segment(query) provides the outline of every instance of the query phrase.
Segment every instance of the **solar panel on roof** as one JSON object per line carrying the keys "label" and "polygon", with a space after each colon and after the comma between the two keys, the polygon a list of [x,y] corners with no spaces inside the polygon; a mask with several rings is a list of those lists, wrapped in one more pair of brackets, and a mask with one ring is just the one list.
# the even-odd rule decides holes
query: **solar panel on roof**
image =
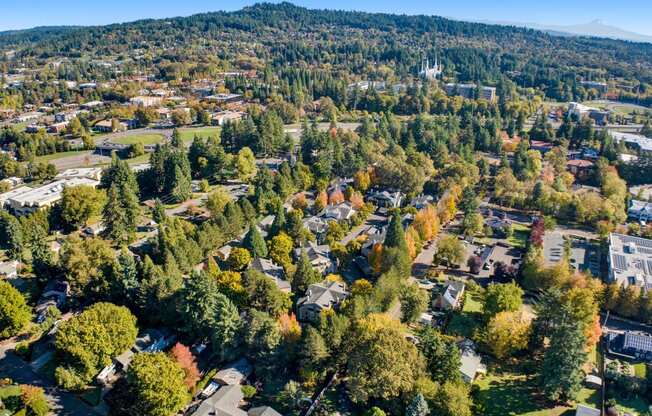
{"label": "solar panel on roof", "polygon": [[623,344],[623,349],[633,349],[639,351],[652,352],[652,337],[648,336],[631,333],[626,333]]}
{"label": "solar panel on roof", "polygon": [[618,269],[619,269],[623,270],[627,268],[627,263],[626,258],[624,255],[618,254],[614,254],[613,257],[614,262],[614,266]]}

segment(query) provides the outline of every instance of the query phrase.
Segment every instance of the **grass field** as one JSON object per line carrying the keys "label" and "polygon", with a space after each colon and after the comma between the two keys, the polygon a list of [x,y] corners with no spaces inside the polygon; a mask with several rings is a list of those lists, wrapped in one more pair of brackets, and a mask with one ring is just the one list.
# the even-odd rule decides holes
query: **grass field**
{"label": "grass field", "polygon": [[132,145],[130,144],[142,143],[143,145],[159,143],[163,141],[164,136],[157,134],[148,134],[143,134],[127,136],[109,139],[112,143],[123,144]]}
{"label": "grass field", "polygon": [[615,102],[593,101],[588,101],[582,104],[585,105],[612,111],[618,114],[625,115],[630,115],[635,111],[640,113],[642,111],[649,111],[651,110],[635,104]]}
{"label": "grass field", "polygon": [[219,136],[220,132],[220,127],[198,127],[196,128],[187,128],[179,129],[179,131],[182,141],[187,142],[192,141],[195,135],[205,138],[216,135]]}
{"label": "grass field", "polygon": [[508,238],[507,243],[514,247],[521,248],[525,248],[529,237],[530,231],[530,227],[518,223],[514,223],[512,226],[513,232],[512,236]]}
{"label": "grass field", "polygon": [[479,298],[475,295],[467,292],[465,296],[465,302],[462,311],[455,313],[448,325],[447,330],[447,334],[456,335],[468,338],[472,337],[475,330],[480,324],[480,316],[482,309],[482,305]]}
{"label": "grass field", "polygon": [[46,162],[63,158],[83,154],[89,152],[86,150],[77,150],[75,151],[70,151],[51,154],[40,156],[35,157],[35,162]]}
{"label": "grass field", "polygon": [[[476,382],[480,389],[478,398],[484,407],[483,416],[502,416],[506,415],[515,416],[571,416],[575,414],[575,406],[560,406],[550,407],[539,394],[536,375],[526,375],[523,368],[513,369],[495,364],[490,366],[489,374]],[[600,402],[600,396],[597,390],[583,388],[578,395],[578,402],[593,407],[598,407]]]}

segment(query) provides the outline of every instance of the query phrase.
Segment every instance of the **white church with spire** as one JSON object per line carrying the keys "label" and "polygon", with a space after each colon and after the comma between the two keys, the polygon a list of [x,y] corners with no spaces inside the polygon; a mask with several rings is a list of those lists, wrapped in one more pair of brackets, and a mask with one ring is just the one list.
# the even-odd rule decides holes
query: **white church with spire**
{"label": "white church with spire", "polygon": [[419,76],[424,79],[432,81],[440,77],[442,73],[442,67],[438,60],[436,56],[435,58],[434,66],[430,68],[429,59],[422,60],[421,66],[421,70],[419,72]]}

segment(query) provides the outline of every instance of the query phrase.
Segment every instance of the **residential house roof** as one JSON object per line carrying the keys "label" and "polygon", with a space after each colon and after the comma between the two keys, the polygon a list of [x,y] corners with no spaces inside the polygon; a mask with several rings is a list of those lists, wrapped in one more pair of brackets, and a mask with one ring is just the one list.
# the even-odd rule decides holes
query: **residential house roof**
{"label": "residential house roof", "polygon": [[598,409],[597,409],[580,404],[578,404],[576,410],[575,416],[600,416],[602,412]]}
{"label": "residential house roof", "polygon": [[461,362],[460,371],[465,381],[469,383],[473,382],[477,374],[480,373],[486,372],[486,367],[482,364],[480,355],[476,351],[475,344],[470,339],[464,339],[457,344],[460,351],[461,357]]}
{"label": "residential house roof", "polygon": [[356,211],[349,202],[345,202],[335,205],[330,205],[325,208],[320,214],[320,216],[326,219],[330,219],[338,221],[349,220],[356,212]]}
{"label": "residential house roof", "polygon": [[281,266],[276,265],[273,261],[264,258],[256,257],[252,262],[249,267],[250,267],[261,272],[274,281],[279,289],[283,291],[290,291],[291,289],[290,283],[284,279],[285,275],[284,270]]}
{"label": "residential house roof", "polygon": [[243,357],[243,358],[229,364],[224,368],[217,372],[213,378],[218,383],[226,386],[237,385],[241,384],[252,372],[253,368],[247,359]]}
{"label": "residential house roof", "polygon": [[239,408],[240,403],[244,397],[240,385],[228,385],[218,389],[217,392],[202,402],[198,408],[192,413],[192,416],[247,416],[247,412]]}
{"label": "residential house roof", "polygon": [[440,308],[445,309],[454,309],[459,307],[465,287],[465,283],[458,281],[449,281],[444,285],[444,289],[442,293],[437,298],[436,302]]}
{"label": "residential house roof", "polygon": [[248,412],[248,416],[282,416],[281,414],[271,407],[269,406],[259,406],[261,407],[256,407],[249,410]]}
{"label": "residential house roof", "polygon": [[344,283],[332,281],[319,283],[310,285],[307,290],[305,296],[299,299],[297,303],[298,307],[304,305],[313,304],[323,308],[329,308],[338,304],[348,296],[348,292]]}

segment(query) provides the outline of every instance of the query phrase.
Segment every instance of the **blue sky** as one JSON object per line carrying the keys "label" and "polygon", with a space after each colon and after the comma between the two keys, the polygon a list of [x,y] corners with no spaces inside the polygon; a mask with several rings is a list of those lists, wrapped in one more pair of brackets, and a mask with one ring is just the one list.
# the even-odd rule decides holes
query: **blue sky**
{"label": "blue sky", "polygon": [[[604,23],[643,34],[652,35],[652,2],[648,0],[550,0],[544,1],[522,0],[403,0],[398,2],[394,0],[329,0],[292,0],[296,4],[312,8],[351,9],[412,14],[431,14],[466,20],[506,21],[562,25],[584,23],[600,18]],[[171,17],[218,10],[234,10],[257,2],[249,0],[101,0],[0,0],[0,31],[47,25],[90,25],[129,21],[145,18]]]}

